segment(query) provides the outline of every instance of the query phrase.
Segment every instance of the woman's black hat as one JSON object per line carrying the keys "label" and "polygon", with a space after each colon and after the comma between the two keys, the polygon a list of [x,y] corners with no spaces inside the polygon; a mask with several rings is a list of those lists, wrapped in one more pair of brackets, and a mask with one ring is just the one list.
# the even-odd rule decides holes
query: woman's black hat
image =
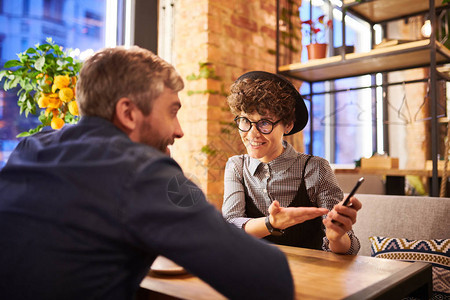
{"label": "woman's black hat", "polygon": [[309,115],[304,101],[299,92],[289,80],[280,75],[267,72],[263,71],[252,71],[244,74],[239,77],[236,82],[247,78],[249,79],[256,80],[258,79],[270,81],[277,83],[290,94],[294,97],[295,101],[295,118],[294,125],[291,131],[285,135],[291,135],[296,133],[302,130],[307,124]]}

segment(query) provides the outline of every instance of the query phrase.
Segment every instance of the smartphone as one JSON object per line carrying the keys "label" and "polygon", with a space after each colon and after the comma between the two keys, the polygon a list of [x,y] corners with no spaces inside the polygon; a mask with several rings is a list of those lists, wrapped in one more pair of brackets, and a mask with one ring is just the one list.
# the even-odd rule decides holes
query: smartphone
{"label": "smartphone", "polygon": [[353,189],[351,191],[348,195],[343,203],[344,206],[348,206],[349,204],[350,198],[353,197],[357,190],[364,181],[364,177],[361,177],[357,182]]}
{"label": "smartphone", "polygon": [[[346,198],[343,203],[344,206],[349,206],[349,202],[351,197],[353,197],[357,190],[364,181],[364,177],[361,177],[357,182],[353,189],[351,191]],[[333,220],[332,219],[332,223],[338,223],[337,221]]]}

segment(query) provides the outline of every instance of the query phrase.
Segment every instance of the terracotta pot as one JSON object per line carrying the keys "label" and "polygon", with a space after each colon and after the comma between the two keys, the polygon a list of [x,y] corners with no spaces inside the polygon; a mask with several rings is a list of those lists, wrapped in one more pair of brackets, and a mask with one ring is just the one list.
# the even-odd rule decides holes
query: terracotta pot
{"label": "terracotta pot", "polygon": [[309,44],[308,46],[307,44],[308,58],[309,60],[314,59],[318,59],[327,57],[326,56],[327,48],[327,44]]}

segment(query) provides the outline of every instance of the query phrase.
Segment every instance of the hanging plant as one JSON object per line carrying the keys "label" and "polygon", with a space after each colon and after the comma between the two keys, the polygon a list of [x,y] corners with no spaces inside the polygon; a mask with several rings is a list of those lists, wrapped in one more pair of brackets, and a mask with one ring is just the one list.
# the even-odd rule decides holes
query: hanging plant
{"label": "hanging plant", "polygon": [[40,131],[46,126],[50,126],[54,129],[59,129],[63,127],[65,123],[76,123],[78,120],[78,107],[75,100],[76,96],[75,89],[77,79],[82,63],[72,57],[58,45],[53,42],[51,38],[48,38],[45,44],[35,46],[28,49],[24,52],[18,54],[18,60],[10,60],[5,63],[4,70],[0,70],[0,81],[4,79],[3,89],[6,91],[18,87],[18,105],[20,108],[20,114],[24,114],[27,118],[29,114],[38,115],[41,123],[37,127],[21,133],[16,137],[21,137],[30,135]]}

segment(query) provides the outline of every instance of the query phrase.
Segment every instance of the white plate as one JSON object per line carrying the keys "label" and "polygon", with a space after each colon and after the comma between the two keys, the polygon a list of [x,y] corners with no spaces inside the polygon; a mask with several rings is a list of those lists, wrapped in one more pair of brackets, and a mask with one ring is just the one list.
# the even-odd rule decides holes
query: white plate
{"label": "white plate", "polygon": [[151,271],[158,274],[173,275],[175,275],[186,274],[187,272],[184,268],[178,265],[164,256],[158,256],[153,263],[150,268]]}

